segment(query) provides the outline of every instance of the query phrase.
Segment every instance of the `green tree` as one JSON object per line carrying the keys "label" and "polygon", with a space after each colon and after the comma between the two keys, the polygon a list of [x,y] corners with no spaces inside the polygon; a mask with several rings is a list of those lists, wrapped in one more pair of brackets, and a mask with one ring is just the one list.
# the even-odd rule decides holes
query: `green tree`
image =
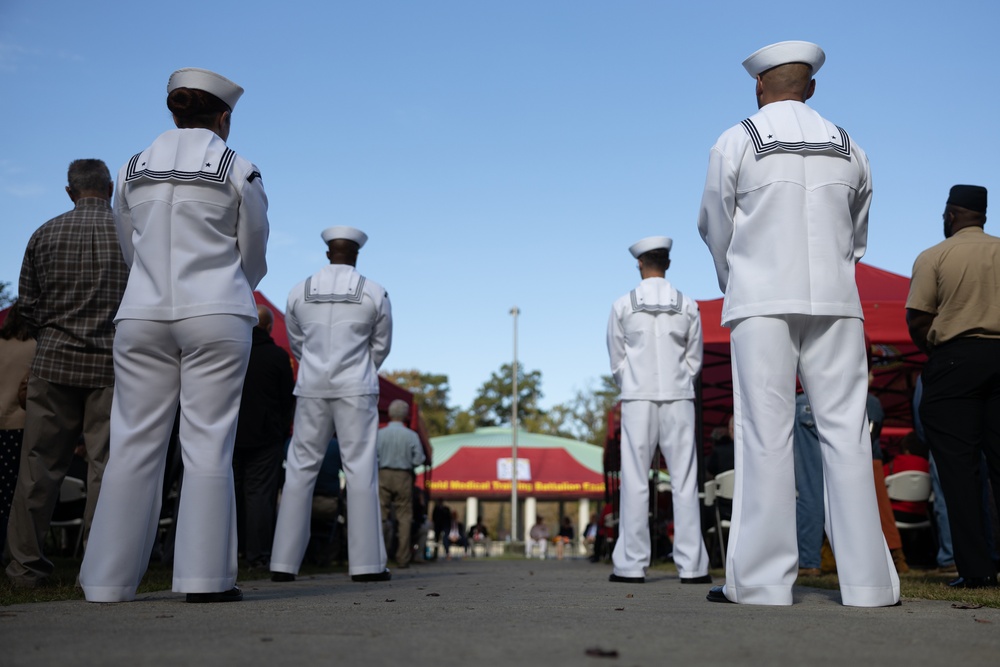
{"label": "green tree", "polygon": [[569,426],[572,422],[573,416],[571,409],[565,404],[558,404],[539,414],[526,416],[521,425],[526,430],[533,433],[576,439],[575,434],[571,432]]}
{"label": "green tree", "polygon": [[[471,408],[477,426],[493,426],[510,425],[512,408],[512,364],[503,364],[479,389]],[[518,363],[518,420],[526,425],[534,419],[539,419],[546,413],[539,406],[539,402],[543,395],[541,390],[542,374],[538,369],[525,374],[522,364]]]}
{"label": "green tree", "polygon": [[381,375],[395,384],[413,393],[425,423],[429,437],[436,437],[450,433],[453,417],[456,409],[448,406],[449,382],[447,375],[421,372],[415,369],[383,372]]}
{"label": "green tree", "polygon": [[455,412],[450,431],[451,434],[466,433],[472,433],[477,427],[475,415],[469,410],[459,410]]}
{"label": "green tree", "polygon": [[607,432],[607,413],[618,402],[619,390],[611,375],[603,375],[595,382],[591,382],[585,389],[577,391],[576,395],[567,403],[556,406],[549,411],[557,414],[562,418],[553,428],[560,434],[564,434],[575,439],[603,446]]}
{"label": "green tree", "polygon": [[14,301],[15,297],[10,291],[10,282],[0,281],[0,308],[5,308]]}

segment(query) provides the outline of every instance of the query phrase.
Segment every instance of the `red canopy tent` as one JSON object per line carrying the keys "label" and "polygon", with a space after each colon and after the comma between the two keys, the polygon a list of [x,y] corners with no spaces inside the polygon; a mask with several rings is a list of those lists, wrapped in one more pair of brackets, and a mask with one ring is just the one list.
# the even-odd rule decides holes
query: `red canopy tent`
{"label": "red canopy tent", "polygon": [[[872,345],[873,392],[880,400],[887,415],[882,432],[886,440],[902,436],[913,427],[911,400],[916,379],[926,358],[911,341],[905,319],[905,303],[909,290],[909,278],[859,262],[856,268],[856,279],[865,319],[863,328]],[[702,318],[705,352],[701,381],[701,400],[702,422],[706,437],[714,428],[725,426],[732,411],[732,378],[730,360],[729,329],[720,326],[723,299],[699,302]]]}
{"label": "red canopy tent", "polygon": [[[887,443],[906,434],[913,426],[911,401],[916,380],[926,358],[911,341],[905,319],[905,303],[909,290],[910,279],[860,262],[856,267],[856,279],[865,319],[864,328],[872,346],[873,393],[879,398],[886,413],[882,434],[883,443]],[[700,382],[698,406],[701,417],[703,440],[706,444],[713,429],[726,426],[732,411],[732,373],[730,359],[729,329],[720,326],[723,299],[699,301],[704,339],[704,359]],[[605,459],[606,470],[616,470],[620,435],[619,415],[616,407],[610,414]]]}

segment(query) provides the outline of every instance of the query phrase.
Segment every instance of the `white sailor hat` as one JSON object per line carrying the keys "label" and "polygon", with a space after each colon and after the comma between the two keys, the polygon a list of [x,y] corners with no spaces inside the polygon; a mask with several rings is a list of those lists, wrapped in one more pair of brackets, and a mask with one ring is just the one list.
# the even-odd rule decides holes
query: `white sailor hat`
{"label": "white sailor hat", "polygon": [[811,42],[799,41],[785,41],[766,46],[758,50],[745,59],[742,64],[751,77],[755,78],[762,73],[780,65],[792,63],[803,63],[811,66],[813,77],[819,70],[825,62],[825,53],[819,46]]}
{"label": "white sailor hat", "polygon": [[213,94],[224,102],[233,110],[244,92],[243,88],[226,78],[214,72],[198,68],[183,68],[174,72],[169,79],[167,89],[168,94],[177,88],[189,88],[201,90]]}
{"label": "white sailor hat", "polygon": [[630,246],[629,250],[633,257],[638,258],[643,254],[652,250],[660,249],[664,249],[669,252],[672,246],[672,239],[665,236],[651,236],[643,239]]}
{"label": "white sailor hat", "polygon": [[344,239],[352,241],[358,244],[359,248],[364,246],[368,238],[365,233],[355,228],[348,226],[334,226],[326,229],[322,232],[322,238],[324,242],[328,243],[336,239]]}

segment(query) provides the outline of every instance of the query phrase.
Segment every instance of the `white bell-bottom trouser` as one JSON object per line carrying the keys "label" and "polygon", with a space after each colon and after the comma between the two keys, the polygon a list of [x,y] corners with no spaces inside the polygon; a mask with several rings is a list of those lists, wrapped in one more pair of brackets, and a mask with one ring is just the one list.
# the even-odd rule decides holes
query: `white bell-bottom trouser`
{"label": "white bell-bottom trouser", "polygon": [[725,595],[733,602],[768,605],[790,605],[798,565],[793,444],[793,422],[795,415],[796,371],[811,405],[819,436],[825,486],[826,530],[836,557],[843,605],[866,607],[887,606],[899,601],[899,581],[881,529],[871,465],[871,446],[866,409],[868,372],[862,320],[855,318],[785,315],[747,318],[736,322],[731,329],[735,439],[735,491],[730,537],[727,550]]}
{"label": "white bell-bottom trouser", "polygon": [[331,438],[336,430],[346,483],[349,571],[351,575],[378,573],[385,569],[387,559],[382,530],[376,447],[376,438],[378,427],[378,395],[364,395],[330,399],[299,397],[296,406],[293,435],[286,459],[285,482],[281,495],[270,566],[271,571],[298,574],[309,541],[312,498],[317,476]]}
{"label": "white bell-bottom trouser", "polygon": [[118,323],[114,343],[115,388],[111,414],[110,455],[79,580],[88,602],[132,601],[147,566],[159,525],[163,476],[172,428],[180,405],[179,437],[184,469],[176,528],[173,591],[189,593],[227,591],[235,585],[237,570],[237,539],[232,457],[238,413],[251,344],[251,319],[233,315],[209,315],[174,321],[124,320]]}
{"label": "white bell-bottom trouser", "polygon": [[652,459],[658,445],[666,461],[671,481],[674,518],[674,544],[673,559],[681,578],[705,576],[708,572],[709,560],[702,536],[697,474],[697,453],[694,435],[694,405],[692,400],[663,401],[625,400],[622,404],[621,473],[619,536],[613,551],[614,574],[626,577],[644,577],[651,560],[651,549],[648,517],[649,509],[649,473]]}

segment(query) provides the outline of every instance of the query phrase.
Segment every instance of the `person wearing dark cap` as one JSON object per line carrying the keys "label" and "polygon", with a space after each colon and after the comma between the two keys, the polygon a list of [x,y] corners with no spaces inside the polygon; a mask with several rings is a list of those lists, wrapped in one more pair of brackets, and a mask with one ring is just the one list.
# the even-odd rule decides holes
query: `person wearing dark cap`
{"label": "person wearing dark cap", "polygon": [[955,561],[960,576],[948,585],[959,588],[997,587],[997,564],[993,561],[983,527],[985,520],[982,500],[981,459],[985,453],[998,511],[1000,511],[1000,483],[1000,238],[985,234],[987,191],[981,186],[957,185],[951,189],[943,215],[945,240],[919,254],[913,266],[911,284],[906,304],[908,326],[915,345],[930,356],[922,372],[923,393],[919,413],[939,473],[951,527]]}
{"label": "person wearing dark cap", "polygon": [[697,303],[677,290],[664,276],[670,265],[671,239],[662,235],[642,239],[630,247],[642,280],[637,287],[613,302],[606,337],[612,374],[621,391],[621,489],[620,530],[612,556],[614,568],[609,580],[621,583],[643,583],[652,556],[648,515],[650,464],[658,449],[662,453],[670,471],[675,524],[673,558],[682,584],[711,584],[708,555],[702,538],[697,473],[697,444],[695,434],[694,383],[701,369],[703,352],[701,321]]}
{"label": "person wearing dark cap", "polygon": [[232,112],[244,89],[217,73],[195,68],[176,70],[167,83],[167,106],[176,125],[127,162],[119,172],[113,211],[121,252],[130,269],[125,293],[115,318],[114,357],[115,386],[111,417],[110,457],[79,579],[88,602],[132,601],[150,558],[160,516],[161,488],[172,429],[179,409],[178,432],[184,463],[184,476],[176,527],[173,591],[186,593],[187,602],[235,602],[243,599],[237,585],[237,537],[232,459],[240,402],[258,310],[252,292],[268,270],[265,258],[268,235],[267,200],[258,168],[228,147]]}
{"label": "person wearing dark cap", "polygon": [[364,232],[349,226],[332,226],[321,233],[330,263],[290,290],[286,311],[286,327],[292,353],[300,364],[294,393],[297,397],[292,439],[287,452],[285,482],[281,496],[270,564],[273,581],[294,581],[308,546],[313,491],[322,461],[334,431],[338,437],[346,485],[349,571],[353,581],[387,581],[390,577],[382,528],[376,443],[378,430],[379,369],[390,352],[392,335],[391,305],[386,290],[356,270],[358,255],[368,238]]}
{"label": "person wearing dark cap", "polygon": [[868,158],[848,134],[807,105],[817,86],[814,77],[826,60],[822,48],[809,42],[789,41],[765,46],[742,63],[755,84],[758,112],[723,133],[711,150],[698,227],[713,257],[724,300],[721,323],[731,329],[736,467],[731,535],[727,549],[726,585],[710,590],[709,601],[790,606],[798,567],[793,441],[797,375],[811,402],[822,447],[823,471],[828,493],[827,523],[838,565],[842,604],[865,607],[894,605],[899,599],[899,580],[879,524],[866,411],[868,371],[861,304],[855,279],[855,265],[865,253],[872,188]]}

